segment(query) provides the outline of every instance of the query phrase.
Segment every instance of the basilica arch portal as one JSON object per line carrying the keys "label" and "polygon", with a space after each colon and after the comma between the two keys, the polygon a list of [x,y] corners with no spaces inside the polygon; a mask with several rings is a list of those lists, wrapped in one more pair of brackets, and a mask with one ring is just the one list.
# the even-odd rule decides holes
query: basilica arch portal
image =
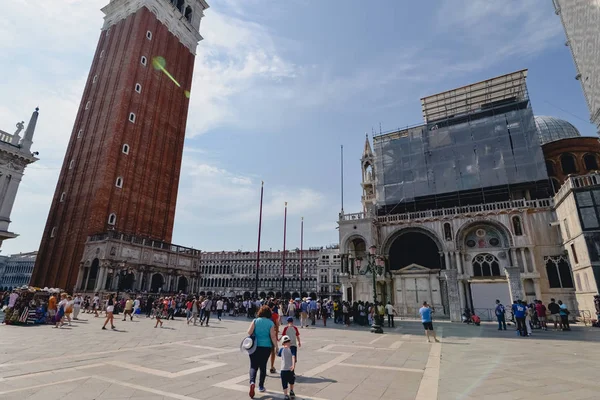
{"label": "basilica arch portal", "polygon": [[399,312],[405,315],[412,316],[416,315],[423,302],[427,301],[435,308],[438,315],[448,314],[448,299],[445,279],[440,277],[440,271],[446,268],[444,261],[442,243],[436,233],[424,228],[413,227],[398,230],[388,237],[384,244],[384,252],[387,256],[389,268],[391,275],[389,292]]}

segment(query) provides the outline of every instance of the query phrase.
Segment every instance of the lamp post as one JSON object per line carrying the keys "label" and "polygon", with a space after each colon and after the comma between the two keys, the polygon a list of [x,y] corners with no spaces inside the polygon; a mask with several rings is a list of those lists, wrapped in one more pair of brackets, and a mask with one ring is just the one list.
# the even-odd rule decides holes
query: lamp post
{"label": "lamp post", "polygon": [[376,277],[377,274],[381,275],[384,270],[383,260],[376,256],[376,246],[371,246],[367,255],[367,264],[363,270],[360,270],[361,263],[361,259],[356,259],[355,263],[360,272],[361,275],[372,274],[373,296],[373,307],[375,307],[375,317],[371,328],[371,332],[381,334],[383,333],[382,325],[377,307]]}

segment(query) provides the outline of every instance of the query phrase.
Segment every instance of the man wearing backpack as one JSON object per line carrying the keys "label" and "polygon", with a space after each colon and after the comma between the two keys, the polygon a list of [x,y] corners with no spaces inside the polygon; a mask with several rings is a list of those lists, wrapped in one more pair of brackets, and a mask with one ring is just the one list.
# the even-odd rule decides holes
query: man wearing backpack
{"label": "man wearing backpack", "polygon": [[500,330],[506,330],[505,311],[505,307],[501,304],[500,300],[496,300],[496,305],[495,312],[497,319],[499,328],[497,329]]}

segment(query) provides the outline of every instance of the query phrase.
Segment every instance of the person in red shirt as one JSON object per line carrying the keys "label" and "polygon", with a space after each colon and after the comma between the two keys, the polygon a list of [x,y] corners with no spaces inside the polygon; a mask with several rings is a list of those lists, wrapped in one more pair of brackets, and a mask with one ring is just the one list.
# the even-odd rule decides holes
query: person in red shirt
{"label": "person in red shirt", "polygon": [[537,300],[535,307],[538,319],[540,323],[540,327],[545,330],[547,331],[547,320],[546,316],[547,310],[545,306],[543,304],[541,300]]}
{"label": "person in red shirt", "polygon": [[192,307],[193,303],[191,299],[188,299],[187,303],[186,301],[186,318],[188,325],[192,314]]}

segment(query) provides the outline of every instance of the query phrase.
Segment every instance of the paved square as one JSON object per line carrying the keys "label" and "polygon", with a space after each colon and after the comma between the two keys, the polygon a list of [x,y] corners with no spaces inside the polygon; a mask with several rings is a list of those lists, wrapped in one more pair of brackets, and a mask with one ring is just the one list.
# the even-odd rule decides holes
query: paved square
{"label": "paved square", "polygon": [[[600,385],[597,381],[597,362],[599,355],[600,329],[577,327],[571,332],[535,332],[532,338],[518,338],[513,331],[498,332],[492,324],[479,327],[446,323],[436,324],[441,344],[427,343],[423,335],[421,324],[415,321],[402,321],[396,329],[386,329],[385,335],[373,335],[366,328],[318,327],[300,330],[303,346],[299,353],[296,392],[298,399],[356,400],[361,399],[529,399],[542,396],[546,398],[597,399]],[[247,399],[248,358],[239,352],[239,344],[249,324],[246,318],[215,320],[210,327],[188,326],[183,319],[165,322],[165,328],[153,328],[155,322],[143,317],[130,322],[116,321],[118,331],[101,331],[102,319],[85,314],[82,320],[62,329],[45,326],[26,327],[0,326],[0,399],[180,399]],[[266,382],[267,394],[257,393],[256,399],[283,398],[279,376],[270,374]]]}

